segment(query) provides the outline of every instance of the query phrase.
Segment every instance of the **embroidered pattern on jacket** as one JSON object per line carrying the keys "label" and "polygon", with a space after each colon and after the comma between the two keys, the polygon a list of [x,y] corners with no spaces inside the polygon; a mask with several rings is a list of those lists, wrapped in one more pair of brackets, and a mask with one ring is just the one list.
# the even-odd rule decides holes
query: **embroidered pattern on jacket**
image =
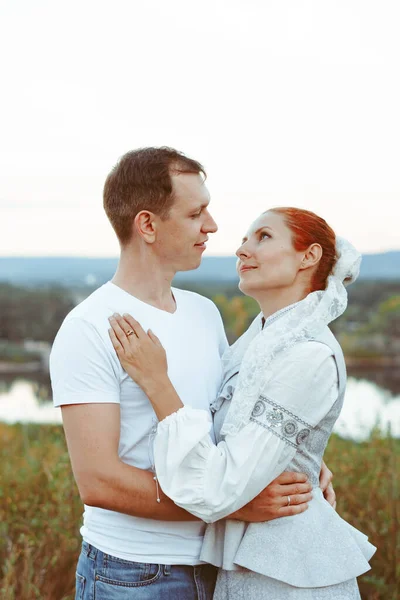
{"label": "embroidered pattern on jacket", "polygon": [[287,409],[264,396],[260,396],[258,401],[255,403],[250,420],[267,429],[291,446],[300,451],[300,446],[304,444],[308,438],[313,428],[312,426]]}

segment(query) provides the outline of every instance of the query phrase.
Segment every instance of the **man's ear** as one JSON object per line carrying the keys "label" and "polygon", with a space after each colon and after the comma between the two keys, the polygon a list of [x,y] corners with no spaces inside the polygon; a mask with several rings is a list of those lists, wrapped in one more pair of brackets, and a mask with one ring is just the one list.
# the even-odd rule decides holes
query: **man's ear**
{"label": "man's ear", "polygon": [[151,244],[154,243],[156,236],[156,216],[152,212],[145,210],[139,212],[136,216],[134,220],[134,228],[136,231],[146,242]]}
{"label": "man's ear", "polygon": [[317,265],[321,259],[323,253],[321,245],[317,243],[313,243],[315,244],[311,244],[305,253],[301,262],[300,269],[301,270],[307,269],[313,267]]}

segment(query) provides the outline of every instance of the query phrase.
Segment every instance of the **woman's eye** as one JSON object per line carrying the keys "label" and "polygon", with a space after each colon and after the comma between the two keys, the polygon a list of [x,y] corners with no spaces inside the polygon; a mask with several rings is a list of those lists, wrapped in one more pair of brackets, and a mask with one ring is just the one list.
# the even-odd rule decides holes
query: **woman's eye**
{"label": "woman's eye", "polygon": [[271,237],[268,233],[264,232],[261,232],[260,234],[260,238],[261,240],[265,238],[266,236],[266,238],[270,238]]}

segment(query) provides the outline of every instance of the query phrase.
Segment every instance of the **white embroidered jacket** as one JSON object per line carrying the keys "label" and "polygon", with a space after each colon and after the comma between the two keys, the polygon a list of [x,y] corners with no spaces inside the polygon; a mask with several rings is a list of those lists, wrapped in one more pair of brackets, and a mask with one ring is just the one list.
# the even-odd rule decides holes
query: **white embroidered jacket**
{"label": "white embroidered jacket", "polygon": [[[334,424],[340,413],[345,392],[346,372],[341,348],[327,326],[315,340],[298,343],[274,361],[267,393],[258,397],[247,425],[234,435],[229,434],[222,440],[220,433],[238,373],[228,368],[220,397],[216,405],[219,409],[215,417],[215,429],[218,445],[213,443],[209,434],[212,424],[206,412],[185,407],[159,423],[155,444],[155,464],[161,487],[177,504],[212,525],[207,529],[200,559],[225,569],[246,568],[298,587],[315,587],[333,585],[362,574],[370,568],[368,562],[375,550],[364,535],[345,522],[324,499],[318,485],[322,457]],[[278,519],[265,523],[249,524],[231,520],[221,520],[246,504],[285,469],[307,473],[313,486],[313,497],[308,510],[300,515]]]}

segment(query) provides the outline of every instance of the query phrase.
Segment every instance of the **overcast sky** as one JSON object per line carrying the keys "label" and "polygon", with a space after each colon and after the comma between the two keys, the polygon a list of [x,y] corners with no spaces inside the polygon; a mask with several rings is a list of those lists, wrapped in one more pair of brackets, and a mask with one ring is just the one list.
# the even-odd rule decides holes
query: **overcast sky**
{"label": "overcast sky", "polygon": [[0,0],[0,53],[2,57],[0,107],[0,194],[1,216],[0,255],[61,255],[116,256],[119,247],[102,209],[102,188],[106,175],[119,156],[132,148],[149,145],[172,145],[204,163],[209,175],[208,185],[212,195],[211,211],[221,228],[209,243],[208,254],[231,254],[235,250],[249,223],[263,210],[273,205],[295,205],[311,209],[325,217],[338,233],[351,239],[364,253],[400,248],[400,3],[396,0],[203,0],[199,3],[188,0],[74,0],[64,1]]}

